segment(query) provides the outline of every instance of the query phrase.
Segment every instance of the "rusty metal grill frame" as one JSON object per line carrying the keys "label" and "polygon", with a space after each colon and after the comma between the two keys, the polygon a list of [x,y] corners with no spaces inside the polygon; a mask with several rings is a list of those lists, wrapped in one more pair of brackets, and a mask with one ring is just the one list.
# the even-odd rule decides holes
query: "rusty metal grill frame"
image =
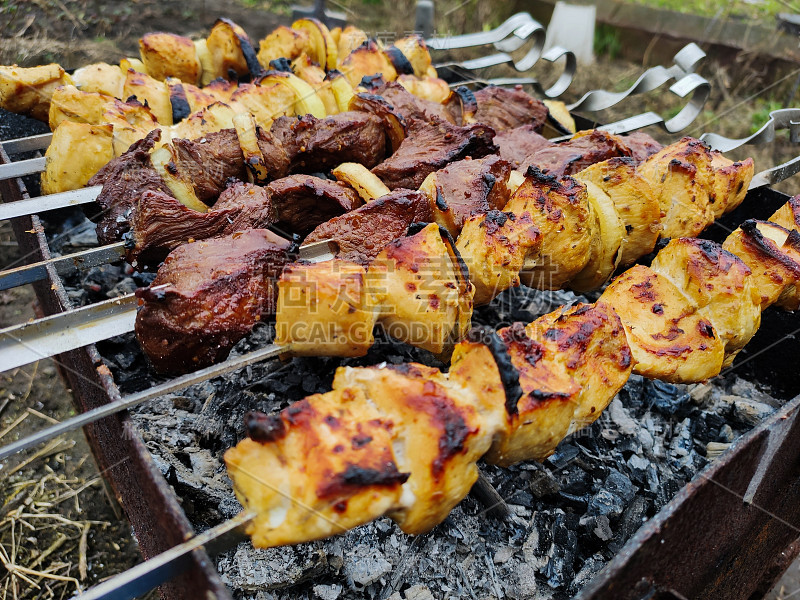
{"label": "rusty metal grill frame", "polygon": [[[175,493],[156,466],[138,431],[126,412],[103,419],[84,429],[98,467],[110,485],[115,497],[130,522],[144,559],[158,554],[184,541],[195,532],[182,509]],[[111,374],[103,363],[95,344],[55,356],[59,372],[70,388],[76,410],[82,412],[118,399],[120,394]],[[200,598],[232,600],[232,596],[216,571],[213,562],[204,550],[194,551],[191,567],[181,575],[159,589],[164,600],[195,600]],[[22,253],[34,262],[49,259],[50,253],[42,224],[37,215],[12,219],[12,227]],[[63,283],[53,268],[48,267],[48,279],[32,283],[41,311],[46,315],[64,312],[70,305]],[[0,180],[0,194],[6,202],[30,198],[21,179]],[[11,161],[0,147],[0,165]]]}

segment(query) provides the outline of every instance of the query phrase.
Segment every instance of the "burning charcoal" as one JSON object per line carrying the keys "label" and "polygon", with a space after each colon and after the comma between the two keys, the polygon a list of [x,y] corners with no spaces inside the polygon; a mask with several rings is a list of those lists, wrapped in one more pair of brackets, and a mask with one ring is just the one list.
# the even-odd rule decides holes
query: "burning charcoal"
{"label": "burning charcoal", "polygon": [[624,503],[629,503],[635,496],[637,489],[632,483],[629,478],[616,469],[612,469],[605,481],[604,485],[607,490],[621,498]]}
{"label": "burning charcoal", "polygon": [[104,297],[109,290],[113,288],[119,280],[119,267],[112,265],[103,265],[94,267],[87,271],[82,280],[81,287],[88,292],[90,296],[97,298]]}
{"label": "burning charcoal", "polygon": [[739,396],[754,401],[767,404],[777,408],[783,405],[781,401],[765,393],[752,382],[736,377],[729,392],[733,395]]}
{"label": "burning charcoal", "polygon": [[643,390],[645,378],[639,375],[632,374],[619,394],[622,404],[630,410],[634,410],[639,408],[643,405],[644,397]]}
{"label": "burning charcoal", "polygon": [[577,495],[587,494],[591,492],[592,482],[590,475],[581,469],[577,468],[573,468],[563,475],[560,482],[561,491]]}
{"label": "burning charcoal", "polygon": [[77,308],[86,305],[88,302],[88,293],[83,289],[73,289],[66,291],[73,308]]}
{"label": "burning charcoal", "polygon": [[602,541],[607,541],[613,538],[613,532],[611,528],[609,519],[606,515],[590,516],[588,515],[581,518],[580,524],[583,526],[586,531],[590,532]]}
{"label": "burning charcoal", "polygon": [[624,434],[636,434],[640,429],[639,425],[629,414],[623,405],[619,398],[614,398],[607,409],[607,413],[612,422],[617,426],[619,433]]}
{"label": "burning charcoal", "polygon": [[614,541],[609,544],[609,549],[616,553],[620,550],[626,541],[636,533],[646,519],[646,517],[649,507],[649,502],[644,498],[638,497],[633,500],[625,511],[620,521],[615,537]]}
{"label": "burning charcoal", "polygon": [[651,463],[648,466],[646,470],[646,476],[647,486],[650,492],[654,494],[657,492],[659,485],[659,478],[658,471],[655,465]]}
{"label": "burning charcoal", "polygon": [[530,483],[530,490],[536,498],[541,498],[556,493],[560,490],[560,485],[558,481],[549,469],[542,467],[533,473]]}
{"label": "burning charcoal", "polygon": [[138,287],[147,287],[152,283],[156,276],[157,272],[146,272],[144,273],[136,271],[131,275],[134,281]]}
{"label": "burning charcoal", "polygon": [[594,578],[597,573],[602,569],[606,562],[602,555],[596,554],[588,558],[575,576],[570,586],[570,591],[575,593],[581,589]]}
{"label": "burning charcoal", "polygon": [[580,454],[580,450],[574,445],[567,443],[562,443],[557,448],[554,454],[547,458],[547,462],[551,464],[555,470],[562,469],[575,459]]}
{"label": "burning charcoal", "polygon": [[587,511],[589,515],[605,515],[611,517],[617,517],[621,515],[624,509],[624,504],[622,499],[608,490],[603,489],[592,497]]}
{"label": "burning charcoal", "polygon": [[644,484],[646,479],[646,472],[651,463],[645,457],[635,454],[630,457],[626,463],[631,472],[633,480],[640,484]]}
{"label": "burning charcoal", "polygon": [[722,396],[720,399],[732,405],[732,417],[739,423],[753,427],[775,412],[775,408],[767,404],[735,396]]}
{"label": "burning charcoal", "polygon": [[643,391],[644,396],[651,406],[663,414],[669,416],[681,416],[685,411],[690,399],[689,394],[681,387],[658,380],[645,380]]}
{"label": "burning charcoal", "polygon": [[572,580],[574,572],[574,561],[577,551],[577,535],[575,529],[569,522],[578,518],[573,515],[567,515],[559,510],[553,525],[553,544],[549,552],[550,558],[543,572],[549,585],[556,588],[565,586]]}
{"label": "burning charcoal", "polygon": [[113,298],[133,293],[138,287],[132,278],[126,277],[114,285],[106,294],[108,298]]}

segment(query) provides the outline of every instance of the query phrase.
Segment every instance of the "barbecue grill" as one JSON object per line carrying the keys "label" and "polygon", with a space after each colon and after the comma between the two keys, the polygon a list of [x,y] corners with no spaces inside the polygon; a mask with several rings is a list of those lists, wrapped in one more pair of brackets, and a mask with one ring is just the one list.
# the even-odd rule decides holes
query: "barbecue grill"
{"label": "barbecue grill", "polygon": [[[764,591],[800,550],[795,541],[800,523],[800,425],[795,417],[800,409],[800,384],[793,375],[793,357],[798,348],[795,320],[784,313],[766,312],[760,332],[739,357],[735,369],[749,381],[769,387],[775,397],[788,402],[736,443],[688,484],[623,546],[612,561],[578,593],[578,598],[664,598],[703,597],[745,598]],[[180,544],[194,533],[193,525],[176,494],[174,474],[165,473],[142,439],[141,421],[120,412],[85,427],[96,459],[130,520],[146,560]],[[83,412],[120,400],[123,395],[109,367],[109,361],[94,344],[58,355],[58,361],[73,393],[78,411]],[[205,550],[198,548],[185,558],[187,570],[161,587],[164,598],[232,597]],[[591,92],[570,108],[574,110],[599,110],[625,98],[628,94],[655,88],[672,78],[679,80],[674,90],[684,96],[697,90],[698,79],[684,76],[694,67],[676,58],[677,70],[651,71],[637,81],[629,92],[618,95]],[[706,234],[711,239],[720,238],[747,218],[766,218],[790,198],[783,194],[762,186],[751,191],[742,206],[719,221]],[[67,312],[72,308],[65,279],[55,263],[40,266],[42,277],[28,274],[45,315]],[[13,218],[12,225],[21,250],[32,262],[49,261],[51,252],[41,219],[33,214]],[[6,179],[0,182],[0,192],[6,204],[30,198],[21,179]],[[665,128],[678,131],[699,104],[698,98]],[[662,121],[657,114],[640,116],[640,126]],[[777,114],[772,126],[787,127],[792,120]],[[581,129],[597,124],[575,115]],[[766,176],[787,176],[793,165]],[[128,393],[148,383],[128,382]],[[462,66],[452,66],[453,76],[463,75]],[[4,151],[0,155],[3,165],[12,162]],[[253,382],[270,370],[250,374]],[[617,129],[631,126],[630,122],[617,125]],[[544,95],[559,95],[551,88]],[[22,128],[33,127],[22,119]]]}

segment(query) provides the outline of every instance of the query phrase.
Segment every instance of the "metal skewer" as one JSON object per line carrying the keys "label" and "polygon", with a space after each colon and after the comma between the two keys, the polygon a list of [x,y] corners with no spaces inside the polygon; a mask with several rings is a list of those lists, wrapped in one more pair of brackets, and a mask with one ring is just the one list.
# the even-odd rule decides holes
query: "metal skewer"
{"label": "metal skewer", "polygon": [[[0,291],[47,278],[47,266],[52,265],[61,276],[77,268],[87,268],[112,262],[124,257],[124,242],[113,244],[83,251],[0,272]],[[775,138],[775,132],[784,129],[790,129],[790,140],[794,143],[800,142],[800,109],[784,109],[770,113],[770,119],[754,135],[740,139],[731,139],[712,133],[704,133],[699,139],[707,142],[713,149],[726,152],[745,145],[752,145],[772,142]],[[748,188],[750,190],[780,182],[800,172],[800,155],[786,162],[764,170],[754,175]],[[625,133],[654,124],[664,124],[663,118],[656,113],[648,112],[597,128],[615,134]],[[67,193],[90,202],[97,196],[95,192],[100,186]],[[21,203],[0,204],[0,219],[5,207]],[[552,139],[558,141],[570,139],[571,135]],[[42,197],[45,201],[60,195],[55,195]],[[39,199],[33,199],[25,202],[32,202]]]}

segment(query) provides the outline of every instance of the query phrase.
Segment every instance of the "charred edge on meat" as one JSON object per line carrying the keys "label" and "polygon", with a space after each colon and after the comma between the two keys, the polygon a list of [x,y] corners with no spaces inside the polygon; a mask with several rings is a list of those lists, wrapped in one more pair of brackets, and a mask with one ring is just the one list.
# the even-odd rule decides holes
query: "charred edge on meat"
{"label": "charred edge on meat", "polygon": [[291,62],[286,58],[280,58],[269,61],[269,67],[270,71],[292,73]]}
{"label": "charred edge on meat", "polygon": [[440,225],[438,227],[441,238],[447,248],[453,262],[458,268],[458,272],[460,283],[461,293],[465,294],[470,283],[469,276],[469,271],[467,266],[456,246],[454,239],[448,230],[444,227]]}
{"label": "charred edge on meat", "polygon": [[508,415],[518,414],[518,403],[523,393],[519,378],[519,372],[513,364],[507,346],[500,337],[492,328],[485,326],[478,326],[471,329],[467,334],[467,341],[482,344],[488,348],[494,359],[500,375],[506,397],[505,406]]}
{"label": "charred edge on meat", "polygon": [[188,117],[191,113],[191,108],[186,97],[185,91],[181,83],[178,83],[169,87],[170,100],[172,111],[173,122],[177,123]]}
{"label": "charred edge on meat", "polygon": [[[775,250],[775,244],[761,233],[758,228],[759,221],[754,219],[749,219],[740,226],[742,230],[746,235],[743,241],[760,252],[766,255],[773,260],[799,277],[800,277],[800,268],[796,262],[779,250]],[[792,235],[790,233],[787,239],[787,243]],[[795,242],[796,238],[791,240]]]}
{"label": "charred edge on meat", "polygon": [[274,442],[285,436],[286,432],[285,426],[282,419],[277,415],[268,415],[259,411],[250,411],[245,414],[244,420],[246,435],[253,440],[260,443],[267,443]]}
{"label": "charred edge on meat", "polygon": [[387,56],[398,74],[403,74],[412,75],[415,73],[412,65],[406,56],[395,46],[390,46],[384,50],[385,55]]}

